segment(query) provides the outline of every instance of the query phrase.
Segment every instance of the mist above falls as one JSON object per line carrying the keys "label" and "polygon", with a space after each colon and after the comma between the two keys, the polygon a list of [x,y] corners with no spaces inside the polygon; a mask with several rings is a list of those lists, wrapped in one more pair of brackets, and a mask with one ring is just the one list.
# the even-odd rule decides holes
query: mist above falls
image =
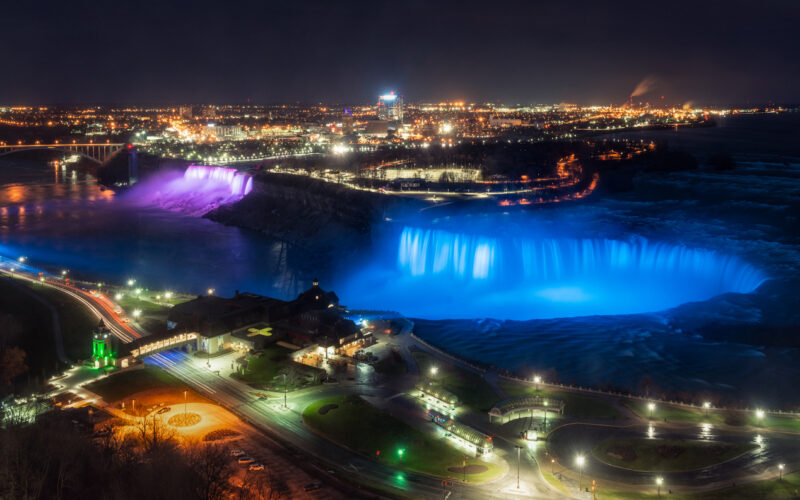
{"label": "mist above falls", "polygon": [[191,165],[183,172],[167,172],[159,174],[137,184],[126,194],[125,198],[137,204],[156,206],[163,209],[199,216],[221,206],[239,201],[252,190],[253,184],[252,177],[233,168],[217,166],[205,166]]}

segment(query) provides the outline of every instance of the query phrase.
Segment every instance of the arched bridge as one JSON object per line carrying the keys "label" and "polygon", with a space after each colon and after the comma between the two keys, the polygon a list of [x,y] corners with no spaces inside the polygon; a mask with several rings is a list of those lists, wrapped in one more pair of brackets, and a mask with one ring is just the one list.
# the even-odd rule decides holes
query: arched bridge
{"label": "arched bridge", "polygon": [[[123,143],[63,143],[41,144],[18,144],[12,145],[0,143],[0,156],[27,150],[47,149],[69,153],[76,153],[93,160],[99,163],[103,163],[115,153],[127,145]],[[128,144],[127,147],[132,147]]]}

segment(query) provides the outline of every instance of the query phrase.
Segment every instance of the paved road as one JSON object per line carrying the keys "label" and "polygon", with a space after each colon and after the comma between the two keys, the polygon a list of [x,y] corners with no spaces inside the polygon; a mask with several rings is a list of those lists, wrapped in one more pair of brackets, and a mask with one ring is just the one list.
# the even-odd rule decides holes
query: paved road
{"label": "paved road", "polygon": [[45,278],[43,282],[39,277],[25,272],[16,271],[12,272],[6,269],[0,269],[1,274],[58,290],[68,295],[83,305],[99,319],[103,319],[106,326],[112,334],[124,342],[128,343],[143,336],[143,332],[124,322],[122,318],[114,311],[109,301],[95,296],[84,290],[60,283],[56,280]]}
{"label": "paved road", "polygon": [[[312,455],[325,469],[333,471],[334,476],[348,476],[368,486],[390,487],[409,497],[439,499],[445,497],[440,480],[422,474],[394,469],[332,444],[309,430],[302,421],[302,410],[308,404],[320,398],[338,394],[355,393],[370,397],[386,398],[392,396],[392,391],[383,388],[365,385],[320,387],[289,397],[289,409],[282,409],[282,401],[266,401],[257,397],[252,389],[230,378],[217,375],[205,368],[202,360],[174,351],[151,356],[146,362],[168,371],[219,403],[238,414],[254,425]],[[512,479],[507,477],[491,484],[479,486],[455,484],[449,498],[508,498],[516,493],[505,490],[516,484],[516,477]],[[526,485],[539,481],[532,469],[531,458],[526,452],[523,478]],[[552,490],[524,489],[527,498],[553,498]]]}

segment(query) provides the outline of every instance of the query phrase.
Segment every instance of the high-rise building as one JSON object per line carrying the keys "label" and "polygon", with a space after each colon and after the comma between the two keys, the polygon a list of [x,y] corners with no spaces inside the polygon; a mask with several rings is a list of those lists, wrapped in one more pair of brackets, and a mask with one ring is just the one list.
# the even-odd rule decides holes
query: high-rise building
{"label": "high-rise building", "polygon": [[403,120],[403,96],[396,95],[394,91],[380,96],[377,107],[377,116],[379,120],[384,120],[401,124]]}
{"label": "high-rise building", "polygon": [[349,135],[353,133],[354,129],[354,118],[351,109],[348,108],[344,110],[342,121],[342,131],[344,135]]}
{"label": "high-rise building", "polygon": [[191,119],[193,116],[193,107],[191,106],[180,106],[179,109],[179,115],[183,118],[187,119]]}

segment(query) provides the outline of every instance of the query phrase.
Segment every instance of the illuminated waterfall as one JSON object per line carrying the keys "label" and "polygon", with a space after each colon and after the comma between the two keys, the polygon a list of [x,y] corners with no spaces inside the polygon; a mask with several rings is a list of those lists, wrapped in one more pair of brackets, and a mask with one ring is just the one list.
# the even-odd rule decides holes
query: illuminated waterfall
{"label": "illuminated waterfall", "polygon": [[486,317],[517,319],[651,312],[666,309],[688,302],[705,300],[724,293],[752,293],[767,278],[760,270],[736,257],[716,251],[650,241],[640,236],[628,239],[578,238],[552,238],[521,234],[484,236],[445,230],[405,227],[395,241],[396,259],[389,267],[372,267],[353,280],[353,286],[360,290],[369,289],[371,294],[359,306],[367,308],[394,308],[410,316],[436,318],[473,318]]}
{"label": "illuminated waterfall", "polygon": [[220,206],[238,201],[253,190],[253,177],[230,167],[190,165],[180,176],[175,172],[166,172],[139,183],[133,187],[127,197],[137,203],[144,205],[155,205],[168,210],[194,215],[202,215]]}
{"label": "illuminated waterfall", "polygon": [[190,165],[184,173],[184,179],[192,179],[207,180],[213,183],[224,183],[230,186],[232,196],[244,196],[252,190],[252,179],[249,175],[238,172],[238,170],[232,168],[217,166],[206,166]]}
{"label": "illuminated waterfall", "polygon": [[497,281],[507,284],[523,281],[530,284],[542,284],[555,282],[592,279],[599,276],[611,277],[615,275],[637,277],[660,276],[671,281],[682,279],[702,281],[704,287],[717,287],[718,293],[731,292],[748,293],[758,287],[764,279],[761,272],[737,258],[713,251],[652,242],[642,238],[629,241],[606,239],[564,239],[546,238],[540,239],[516,237],[493,238],[453,233],[447,231],[406,227],[401,233],[398,251],[398,267],[404,275],[421,277],[442,276],[462,280]]}

